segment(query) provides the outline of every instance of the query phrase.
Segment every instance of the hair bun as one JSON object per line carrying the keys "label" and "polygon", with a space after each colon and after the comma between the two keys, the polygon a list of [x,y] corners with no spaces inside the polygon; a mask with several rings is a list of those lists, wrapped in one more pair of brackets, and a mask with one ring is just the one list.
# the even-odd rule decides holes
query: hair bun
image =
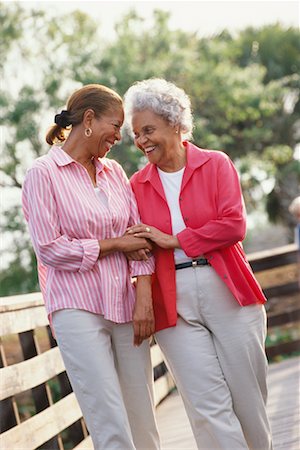
{"label": "hair bun", "polygon": [[70,123],[69,112],[66,110],[62,110],[61,113],[55,115],[55,117],[54,122],[62,128],[65,128],[72,124]]}

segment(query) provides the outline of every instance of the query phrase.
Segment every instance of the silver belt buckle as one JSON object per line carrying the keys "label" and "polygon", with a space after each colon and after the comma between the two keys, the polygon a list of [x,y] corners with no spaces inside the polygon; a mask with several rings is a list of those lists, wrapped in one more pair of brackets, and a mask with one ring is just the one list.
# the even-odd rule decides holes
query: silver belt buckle
{"label": "silver belt buckle", "polygon": [[197,261],[192,261],[192,267],[195,268],[197,267]]}

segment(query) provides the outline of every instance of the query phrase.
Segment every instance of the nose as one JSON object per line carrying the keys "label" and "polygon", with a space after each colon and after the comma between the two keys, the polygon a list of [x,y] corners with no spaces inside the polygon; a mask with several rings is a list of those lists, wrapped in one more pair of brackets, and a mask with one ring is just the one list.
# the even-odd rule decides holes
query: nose
{"label": "nose", "polygon": [[142,134],[136,138],[137,143],[142,146],[147,142],[147,136]]}
{"label": "nose", "polygon": [[120,141],[121,139],[121,131],[119,130],[117,130],[115,134],[115,137],[117,141]]}

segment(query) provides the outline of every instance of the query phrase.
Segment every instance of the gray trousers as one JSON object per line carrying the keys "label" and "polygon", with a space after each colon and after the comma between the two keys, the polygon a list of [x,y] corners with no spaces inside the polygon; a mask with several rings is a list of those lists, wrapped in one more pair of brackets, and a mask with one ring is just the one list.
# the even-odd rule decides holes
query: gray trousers
{"label": "gray trousers", "polygon": [[133,329],[132,324],[116,324],[106,320],[101,316],[82,310],[66,309],[58,311],[53,314],[53,325],[56,337],[73,390],[80,406],[92,439],[95,450],[132,450],[136,449],[158,450],[160,446],[159,439],[154,413],[153,388],[153,374],[150,356],[149,342],[145,340],[139,348],[133,346]]}
{"label": "gray trousers", "polygon": [[199,266],[195,268],[179,269],[176,274],[178,323],[176,327],[169,328],[156,333],[156,339],[164,354],[168,365],[183,399],[196,441],[199,449],[254,450],[268,450],[272,448],[269,425],[266,413],[267,388],[266,384],[267,364],[264,348],[266,333],[266,314],[263,305],[240,306],[211,266]]}

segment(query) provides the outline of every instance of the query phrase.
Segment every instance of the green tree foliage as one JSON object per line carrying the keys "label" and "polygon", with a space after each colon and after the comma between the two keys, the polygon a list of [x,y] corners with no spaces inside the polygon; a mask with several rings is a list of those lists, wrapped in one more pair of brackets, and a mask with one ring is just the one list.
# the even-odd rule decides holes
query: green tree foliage
{"label": "green tree foliage", "polygon": [[283,29],[281,25],[276,24],[274,25],[266,26],[259,30],[252,27],[246,28],[233,43],[234,50],[234,61],[238,63],[241,67],[245,67],[252,63],[256,63],[262,65],[266,68],[265,84],[272,80],[279,79],[295,73],[300,73],[300,49],[299,30],[293,28],[287,29]]}
{"label": "green tree foliage", "polygon": [[[199,38],[196,33],[169,29],[169,13],[158,10],[154,12],[150,26],[132,10],[115,26],[116,36],[113,42],[106,42],[101,35],[101,25],[85,14],[78,11],[53,18],[38,10],[29,12],[17,4],[0,3],[0,74],[2,81],[0,91],[0,121],[3,131],[3,144],[1,167],[3,192],[15,192],[17,197],[16,205],[2,212],[2,230],[10,242],[10,264],[0,272],[1,295],[37,289],[34,258],[20,209],[20,190],[25,172],[34,159],[48,150],[44,137],[47,127],[52,122],[54,114],[64,106],[65,99],[75,88],[88,83],[101,83],[112,87],[122,95],[133,82],[154,76],[168,79],[184,89],[191,97],[195,119],[194,142],[201,147],[224,150],[235,160],[240,172],[248,211],[255,210],[263,201],[272,220],[279,218],[292,227],[291,219],[287,212],[287,206],[296,194],[299,181],[299,166],[294,157],[294,149],[299,137],[299,70],[300,66],[299,31],[295,29],[285,29],[277,24],[259,29],[247,28],[234,37],[227,31],[210,38]],[[129,176],[146,162],[141,153],[135,149],[130,135],[125,129],[122,142],[113,149],[110,156],[119,160]]]}

